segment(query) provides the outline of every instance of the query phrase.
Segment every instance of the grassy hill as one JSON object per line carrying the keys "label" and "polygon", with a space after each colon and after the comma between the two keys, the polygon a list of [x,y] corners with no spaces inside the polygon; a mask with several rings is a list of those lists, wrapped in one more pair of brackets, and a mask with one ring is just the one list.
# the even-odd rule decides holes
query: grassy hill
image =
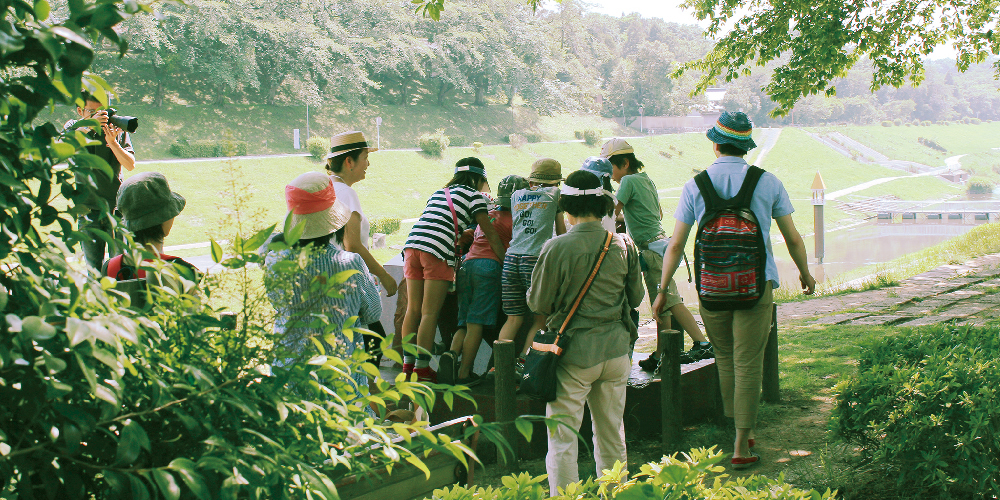
{"label": "grassy hill", "polygon": [[[178,219],[167,245],[204,242],[210,237],[225,239],[231,234],[233,205],[239,200],[243,221],[251,226],[262,227],[281,220],[284,215],[283,186],[298,174],[323,168],[322,164],[303,156],[252,160],[221,160],[185,163],[158,163],[141,165],[141,170],[162,171],[170,180],[173,188],[188,198],[188,207]],[[563,164],[564,176],[577,168],[585,157],[599,154],[599,149],[579,142],[527,144],[519,150],[505,145],[485,146],[476,151],[471,148],[448,148],[441,157],[433,157],[417,151],[383,150],[372,154],[367,179],[355,186],[370,218],[385,216],[406,219],[419,216],[427,197],[450,179],[455,161],[466,156],[479,156],[486,164],[493,189],[499,179],[510,173],[528,175],[532,161],[542,157],[555,158]],[[812,232],[811,183],[816,171],[821,172],[830,192],[876,179],[901,176],[901,172],[873,165],[859,163],[828,148],[797,129],[783,129],[777,143],[762,166],[781,178],[797,210],[793,217],[801,233]],[[653,136],[630,139],[649,176],[658,186],[665,216],[664,228],[672,232],[672,215],[676,207],[681,187],[699,169],[703,169],[715,159],[710,146],[702,133]],[[933,177],[897,179],[860,192],[854,196],[894,195],[907,199],[936,199],[960,194],[960,187]],[[836,202],[827,204],[826,227],[832,228],[862,221],[858,214],[840,211]],[[389,238],[389,245],[402,244],[410,225],[404,224],[400,232]],[[382,261],[391,258],[398,250],[387,249],[375,253]],[[206,249],[197,249],[188,254],[205,254]],[[783,247],[776,244],[777,253],[780,259]]]}
{"label": "grassy hill", "polygon": [[[510,133],[537,133],[544,141],[574,140],[574,131],[597,129],[608,135],[626,133],[612,121],[596,116],[559,115],[555,116],[541,116],[531,109],[519,107],[477,106],[461,103],[443,107],[426,105],[396,106],[379,105],[352,112],[330,108],[309,108],[309,131],[311,135],[325,137],[347,130],[361,130],[373,142],[377,140],[375,118],[382,117],[381,134],[381,148],[386,149],[416,148],[420,135],[444,128],[446,135],[464,135],[468,143],[502,144]],[[230,139],[246,141],[251,155],[304,152],[306,135],[306,110],[303,106],[228,105],[224,107],[166,104],[162,106],[122,104],[116,105],[120,114],[140,117],[140,127],[132,137],[138,160],[173,158],[167,150],[177,139]],[[76,117],[74,108],[59,108],[53,121],[59,124]],[[299,128],[303,149],[297,152],[293,147],[293,130]]]}
{"label": "grassy hill", "polygon": [[[933,166],[944,165],[944,159],[951,156],[986,152],[1000,146],[997,139],[1000,134],[1000,122],[985,122],[978,124],[964,124],[917,126],[895,126],[891,127],[867,126],[824,127],[816,130],[823,131],[838,131],[884,154],[892,159],[914,161]],[[944,152],[920,143],[921,138],[927,139],[942,147]]]}

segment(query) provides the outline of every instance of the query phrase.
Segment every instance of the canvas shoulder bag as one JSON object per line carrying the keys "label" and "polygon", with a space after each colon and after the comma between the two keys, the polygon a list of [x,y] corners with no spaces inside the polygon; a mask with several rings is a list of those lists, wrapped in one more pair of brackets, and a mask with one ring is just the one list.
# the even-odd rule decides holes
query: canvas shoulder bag
{"label": "canvas shoulder bag", "polygon": [[583,285],[558,332],[541,330],[537,333],[525,359],[524,373],[517,392],[548,403],[556,398],[557,377],[556,370],[561,356],[569,344],[571,337],[565,334],[567,327],[586,293],[590,287],[609,249],[613,236],[609,231],[602,249],[588,278]]}

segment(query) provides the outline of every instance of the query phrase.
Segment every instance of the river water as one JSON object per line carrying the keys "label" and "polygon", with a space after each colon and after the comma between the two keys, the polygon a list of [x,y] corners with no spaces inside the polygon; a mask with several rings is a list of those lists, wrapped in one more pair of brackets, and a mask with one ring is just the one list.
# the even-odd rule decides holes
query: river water
{"label": "river water", "polygon": [[[867,265],[888,262],[905,255],[919,251],[965,233],[976,226],[971,224],[906,224],[900,223],[882,224],[871,222],[850,228],[827,232],[825,244],[825,257],[822,264],[816,263],[815,239],[812,235],[803,237],[809,258],[810,270],[816,280],[820,283],[830,280],[837,281],[840,275]],[[782,240],[774,239],[772,245],[782,285],[797,287],[798,272]],[[693,283],[686,283],[689,274],[682,266],[675,275],[679,289],[687,304],[697,303],[697,294]],[[775,225],[771,233],[780,236]],[[688,255],[689,260],[694,258]]]}

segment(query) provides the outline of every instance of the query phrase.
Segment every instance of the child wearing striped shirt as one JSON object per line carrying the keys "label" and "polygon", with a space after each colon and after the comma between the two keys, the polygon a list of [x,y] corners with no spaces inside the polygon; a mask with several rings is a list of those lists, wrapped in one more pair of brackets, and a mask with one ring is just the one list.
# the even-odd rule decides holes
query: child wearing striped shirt
{"label": "child wearing striped shirt", "polygon": [[438,316],[449,288],[455,280],[456,240],[464,229],[479,224],[492,250],[498,257],[504,255],[504,247],[490,222],[487,199],[480,191],[488,187],[485,167],[479,158],[469,157],[458,160],[453,178],[441,189],[432,194],[422,214],[410,232],[404,246],[404,269],[408,298],[407,310],[403,322],[403,339],[414,332],[421,351],[415,358],[411,355],[404,356],[404,374],[417,373],[419,381],[436,382],[436,374],[429,365]]}

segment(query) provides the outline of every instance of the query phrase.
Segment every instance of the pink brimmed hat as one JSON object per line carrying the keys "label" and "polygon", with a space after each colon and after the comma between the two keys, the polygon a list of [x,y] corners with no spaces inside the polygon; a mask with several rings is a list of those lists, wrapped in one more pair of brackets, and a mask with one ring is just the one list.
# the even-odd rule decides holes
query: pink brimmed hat
{"label": "pink brimmed hat", "polygon": [[318,172],[308,172],[297,177],[285,187],[285,196],[287,207],[291,215],[291,225],[295,226],[304,221],[305,225],[301,239],[311,239],[330,234],[345,226],[350,217],[351,212],[344,204],[337,200],[336,193],[329,175]]}

